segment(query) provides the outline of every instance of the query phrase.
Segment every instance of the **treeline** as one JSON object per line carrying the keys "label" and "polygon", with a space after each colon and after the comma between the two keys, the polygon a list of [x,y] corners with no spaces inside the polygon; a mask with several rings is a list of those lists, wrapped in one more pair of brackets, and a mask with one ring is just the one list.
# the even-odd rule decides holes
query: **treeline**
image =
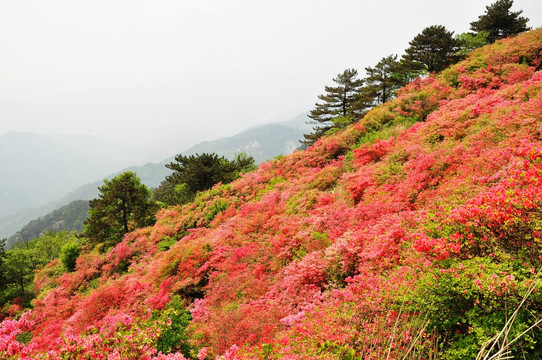
{"label": "treeline", "polygon": [[523,11],[511,12],[513,0],[499,0],[486,7],[486,12],[471,24],[470,32],[456,35],[441,25],[434,25],[425,28],[409,42],[409,46],[401,57],[393,54],[383,58],[373,67],[365,68],[366,77],[358,78],[358,71],[354,69],[346,69],[334,78],[335,86],[325,86],[325,93],[317,97],[322,101],[315,104],[315,108],[310,112],[311,124],[315,125],[312,133],[304,135],[303,145],[309,146],[324,135],[333,133],[360,119],[372,107],[384,103],[393,98],[398,90],[413,80],[429,73],[439,72],[452,64],[461,60],[472,50],[500,39],[529,30],[527,26],[528,18],[520,16]]}
{"label": "treeline", "polygon": [[210,189],[214,185],[218,183],[226,184],[236,179],[244,172],[249,171],[255,168],[254,159],[244,154],[237,155],[234,160],[229,160],[216,154],[203,153],[194,155],[186,156],[180,154],[175,157],[175,161],[165,165],[174,172],[166,178],[154,192],[147,188],[133,172],[126,172],[111,180],[106,180],[103,186],[99,188],[99,198],[90,201],[89,217],[84,221],[84,230],[81,236],[89,247],[97,247],[104,251],[120,242],[125,234],[141,227],[152,225],[154,221],[154,215],[159,208],[175,205],[181,205],[193,201],[198,192]]}

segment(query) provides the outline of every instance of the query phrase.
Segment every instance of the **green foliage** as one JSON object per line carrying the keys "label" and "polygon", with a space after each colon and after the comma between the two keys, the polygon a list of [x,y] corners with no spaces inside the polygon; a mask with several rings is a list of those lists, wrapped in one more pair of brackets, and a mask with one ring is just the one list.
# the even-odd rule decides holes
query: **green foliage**
{"label": "green foliage", "polygon": [[[450,260],[442,261],[443,269],[430,270],[420,282],[420,286],[413,300],[417,306],[416,311],[424,313],[430,321],[429,328],[435,329],[439,336],[441,345],[440,354],[443,359],[457,360],[469,358],[474,359],[487,342],[500,332],[514,311],[518,308],[532,281],[532,275],[522,262],[503,259],[498,263],[490,257],[469,259],[464,261]],[[531,294],[526,306],[520,308],[508,335],[510,340],[519,335],[542,315],[541,295],[538,292]],[[522,358],[522,352],[528,348],[530,354],[542,354],[542,347],[537,340],[542,336],[542,330],[535,328],[519,339],[510,349],[515,358]]]}
{"label": "green foliage", "polygon": [[5,268],[5,259],[6,255],[5,250],[7,239],[0,239],[0,294],[4,294],[3,293],[7,286],[7,278],[5,274],[6,269]]}
{"label": "green foliage", "polygon": [[434,25],[424,29],[421,33],[415,36],[413,40],[409,42],[410,47],[405,50],[404,60],[420,64],[420,68],[425,67],[430,72],[440,72],[457,59],[453,55],[458,51],[460,43],[453,36],[453,31],[448,31],[443,25]]}
{"label": "green foliage", "polygon": [[358,145],[367,144],[371,144],[379,140],[386,140],[399,134],[420,120],[410,117],[396,116],[393,120],[393,122],[380,127],[374,126],[374,129],[368,131],[361,136],[358,141]]}
{"label": "green foliage", "polygon": [[17,246],[7,251],[0,253],[0,260],[2,285],[0,295],[0,306],[4,305],[15,298],[19,298],[27,305],[33,296],[33,283],[35,270],[42,268],[61,254],[61,249],[67,244],[71,244],[76,242],[76,237],[74,233],[67,233],[63,231],[56,233],[49,232],[38,238],[22,243],[17,244]]}
{"label": "green foliage", "polygon": [[275,357],[271,357],[273,354],[273,346],[274,345],[265,343],[263,344],[262,345],[262,351],[261,356],[262,354],[262,359],[267,360],[277,358]]}
{"label": "green foliage", "polygon": [[253,158],[246,156],[238,156],[234,161],[230,161],[224,157],[220,157],[216,154],[209,154],[205,153],[188,156],[178,155],[174,158],[176,162],[165,165],[175,172],[166,179],[176,184],[185,184],[189,187],[190,192],[194,194],[199,191],[208,190],[214,185],[220,182],[225,183],[229,183],[238,177],[240,172],[253,168]]}
{"label": "green foliage", "polygon": [[[317,140],[329,131],[339,126],[343,128],[361,116],[370,104],[362,95],[361,90],[364,81],[357,78],[358,74],[357,70],[353,69],[346,69],[333,80],[338,86],[325,86],[325,93],[318,96],[322,103],[316,103],[314,108],[308,116],[313,120],[309,122],[316,125],[313,133],[304,135],[305,140],[301,141],[305,146],[311,145]],[[341,118],[341,120],[334,122],[336,118]]]}
{"label": "green foliage", "polygon": [[190,357],[194,350],[189,342],[191,334],[187,328],[192,318],[190,312],[186,308],[183,300],[178,296],[174,296],[163,311],[153,311],[153,315],[150,321],[156,321],[161,324],[164,328],[156,342],[158,351],[167,354],[174,352],[181,352],[185,357]]}
{"label": "green foliage", "polygon": [[318,348],[318,352],[327,355],[332,354],[339,358],[343,360],[362,360],[363,356],[357,354],[355,349],[347,345],[343,345],[336,341],[327,340],[321,343],[320,343]]}
{"label": "green foliage", "polygon": [[178,240],[177,239],[173,237],[167,236],[168,237],[164,237],[158,244],[158,247],[159,251],[166,251],[172,247]]}
{"label": "green foliage", "polygon": [[19,343],[29,344],[33,337],[33,335],[31,332],[27,331],[24,331],[22,332],[16,336],[16,341],[21,342]]}
{"label": "green foliage", "polygon": [[521,16],[522,10],[515,12],[510,11],[513,4],[513,0],[499,0],[494,3],[486,7],[486,11],[485,14],[479,16],[477,21],[471,22],[471,30],[477,32],[475,33],[487,32],[487,39],[488,43],[492,43],[499,39],[518,34],[528,30],[527,23],[529,19]]}
{"label": "green foliage", "polygon": [[71,272],[75,270],[76,262],[77,258],[81,251],[81,245],[76,242],[66,243],[61,249],[60,254],[60,260],[67,270]]}
{"label": "green foliage", "polygon": [[3,262],[3,271],[6,278],[7,291],[4,294],[5,298],[2,301],[2,305],[8,301],[13,299],[19,297],[26,301],[30,299],[31,295],[33,275],[32,277],[33,265],[33,253],[30,253],[29,249],[15,248],[6,252]]}
{"label": "green foliage", "polygon": [[214,185],[220,183],[226,184],[238,178],[241,174],[255,169],[254,158],[243,153],[237,154],[234,160],[232,161],[214,154],[203,153],[194,155],[186,156],[180,154],[175,157],[175,161],[165,166],[175,172],[169,175],[155,191],[154,196],[156,200],[168,205],[184,204],[193,200],[198,192],[210,189]]}
{"label": "green foliage", "polygon": [[193,200],[194,194],[190,190],[186,183],[176,184],[168,180],[164,180],[153,192],[153,199],[161,206],[165,207],[169,205],[180,204],[185,204]]}
{"label": "green foliage", "polygon": [[403,75],[406,71],[404,63],[399,61],[397,55],[390,55],[381,59],[378,64],[373,67],[368,67],[365,69],[367,73],[366,84],[363,91],[378,104],[382,104],[393,98],[398,90],[409,82],[408,76]]}
{"label": "green foliage", "polygon": [[332,127],[324,134],[328,135],[332,135],[337,133],[345,129],[345,128],[353,123],[353,119],[352,116],[338,116],[340,117],[333,118],[331,121]]}
{"label": "green foliage", "polygon": [[389,179],[396,176],[404,174],[403,167],[401,163],[397,161],[390,160],[379,169],[379,171],[376,176],[377,176],[377,180],[382,184],[388,180]]}
{"label": "green foliage", "polygon": [[150,198],[151,194],[149,190],[133,172],[126,172],[110,180],[105,180],[104,185],[99,188],[100,191],[99,198],[89,201],[90,209],[88,219],[84,221],[85,230],[83,234],[89,241],[92,245],[103,244],[107,247],[116,244],[122,240],[123,235],[135,229],[153,224],[156,207]]}
{"label": "green foliage", "polygon": [[467,56],[470,52],[487,44],[488,40],[489,32],[485,31],[482,31],[475,34],[471,33],[462,33],[455,36],[455,38],[459,43],[460,47],[456,54],[463,58]]}
{"label": "green foliage", "polygon": [[229,207],[229,203],[226,201],[222,199],[218,198],[217,200],[213,202],[210,209],[204,216],[205,220],[212,221],[217,214],[225,210]]}

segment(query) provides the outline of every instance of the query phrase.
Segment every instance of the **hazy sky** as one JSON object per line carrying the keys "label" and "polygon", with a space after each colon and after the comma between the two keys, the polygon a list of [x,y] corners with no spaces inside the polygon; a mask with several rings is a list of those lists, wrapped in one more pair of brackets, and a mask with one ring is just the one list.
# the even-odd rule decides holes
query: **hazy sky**
{"label": "hazy sky", "polygon": [[[327,0],[43,0],[0,0],[0,134],[12,130],[48,133],[88,134],[125,145],[147,147],[165,156],[173,155],[201,141],[235,134],[250,126],[277,120],[284,120],[311,109],[326,84],[331,85],[333,77],[347,68],[357,68],[363,76],[365,67],[374,65],[383,57],[393,53],[402,54],[409,41],[425,27],[438,24],[458,33],[469,31],[469,22],[476,20],[494,0]],[[542,26],[542,0],[515,0],[514,10],[522,9],[534,28]]]}

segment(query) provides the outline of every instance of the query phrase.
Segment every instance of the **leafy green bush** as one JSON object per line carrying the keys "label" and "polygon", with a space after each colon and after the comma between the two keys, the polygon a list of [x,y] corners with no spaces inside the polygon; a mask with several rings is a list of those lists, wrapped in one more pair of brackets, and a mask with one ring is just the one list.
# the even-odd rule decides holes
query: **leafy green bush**
{"label": "leafy green bush", "polygon": [[[521,306],[522,301],[532,283],[532,271],[521,262],[511,260],[500,262],[484,257],[460,261],[448,260],[442,262],[443,267],[429,272],[422,281],[414,302],[418,306],[416,311],[426,314],[430,320],[429,329],[434,329],[438,333],[442,359],[456,360],[463,359],[475,359],[480,350],[496,336],[505,326],[515,311],[519,308],[514,323],[510,325],[507,335],[510,340],[514,339],[536,322],[542,314],[541,297],[538,292],[531,293],[528,300]],[[521,336],[509,349],[514,358],[522,358],[522,352],[528,350],[529,354],[542,354],[542,347],[538,339],[542,338],[542,329],[534,328]]]}
{"label": "leafy green bush", "polygon": [[213,203],[209,211],[204,216],[205,220],[212,221],[217,214],[225,210],[229,207],[229,203],[219,198],[218,199],[218,200]]}
{"label": "leafy green bush", "polygon": [[61,249],[60,255],[60,259],[62,263],[66,268],[69,272],[75,271],[76,261],[81,251],[81,244],[74,242],[70,243],[66,243]]}
{"label": "leafy green bush", "polygon": [[181,352],[185,357],[190,357],[193,349],[189,342],[190,336],[190,332],[186,329],[192,319],[191,314],[186,308],[183,300],[179,296],[175,296],[166,306],[166,308],[162,311],[154,311],[151,321],[157,321],[163,325],[164,329],[157,341],[157,350],[165,354],[176,352]]}

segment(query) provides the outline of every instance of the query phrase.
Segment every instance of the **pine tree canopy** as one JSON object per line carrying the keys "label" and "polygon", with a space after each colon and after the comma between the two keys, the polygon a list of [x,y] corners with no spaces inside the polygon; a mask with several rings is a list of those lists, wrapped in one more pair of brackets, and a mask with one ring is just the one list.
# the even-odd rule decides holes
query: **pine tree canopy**
{"label": "pine tree canopy", "polygon": [[448,31],[443,25],[434,25],[424,29],[421,33],[415,36],[413,40],[409,43],[410,47],[405,50],[404,60],[409,61],[416,62],[423,65],[430,72],[437,72],[442,70],[455,61],[454,55],[459,49],[460,44],[458,40],[454,39],[453,35],[454,31]]}
{"label": "pine tree canopy", "polygon": [[183,204],[193,200],[197,192],[207,190],[218,183],[226,184],[238,178],[240,174],[255,169],[253,157],[243,153],[237,154],[232,162],[227,159],[214,153],[204,153],[186,156],[181,154],[175,155],[175,161],[165,165],[174,172],[166,178],[154,192],[154,196],[156,200],[168,205]]}
{"label": "pine tree canopy", "polygon": [[529,30],[527,23],[529,19],[521,16],[522,10],[515,12],[510,11],[513,4],[513,0],[499,0],[494,3],[486,7],[486,13],[479,16],[477,21],[471,22],[471,30],[479,33],[484,31],[488,32],[487,41],[492,43],[499,39],[514,35]]}
{"label": "pine tree canopy", "polygon": [[[364,83],[364,79],[357,79],[358,73],[356,69],[347,69],[332,80],[338,85],[334,86],[325,86],[325,93],[318,96],[322,102],[316,103],[314,108],[308,116],[312,119],[311,123],[316,125],[312,134],[305,135],[305,141],[301,142],[307,146],[312,144],[327,132],[335,127],[333,120],[340,117],[350,119],[350,123],[357,117],[363,115],[364,110],[369,106],[362,96],[361,89]],[[338,122],[342,124],[345,122]]]}
{"label": "pine tree canopy", "polygon": [[376,66],[365,68],[367,75],[366,82],[366,86],[364,90],[368,92],[369,96],[373,98],[376,104],[382,104],[394,97],[397,90],[408,83],[408,82],[403,75],[404,69],[403,64],[399,61],[397,55],[389,55],[389,56],[382,58]]}
{"label": "pine tree canopy", "polygon": [[238,178],[241,172],[253,169],[254,165],[254,158],[245,154],[238,154],[233,161],[227,159],[214,153],[205,153],[187,156],[180,154],[175,157],[175,161],[166,165],[166,167],[175,171],[165,179],[175,184],[186,184],[192,193],[209,189],[214,185],[220,182],[224,183],[228,183]]}
{"label": "pine tree canopy", "polygon": [[93,244],[105,243],[107,245],[114,245],[122,240],[123,235],[138,228],[150,225],[154,222],[154,213],[156,209],[150,200],[151,196],[151,192],[140,180],[135,173],[127,171],[111,180],[105,180],[103,186],[99,187],[99,198],[90,201],[89,217],[84,222],[85,230],[83,235]]}

